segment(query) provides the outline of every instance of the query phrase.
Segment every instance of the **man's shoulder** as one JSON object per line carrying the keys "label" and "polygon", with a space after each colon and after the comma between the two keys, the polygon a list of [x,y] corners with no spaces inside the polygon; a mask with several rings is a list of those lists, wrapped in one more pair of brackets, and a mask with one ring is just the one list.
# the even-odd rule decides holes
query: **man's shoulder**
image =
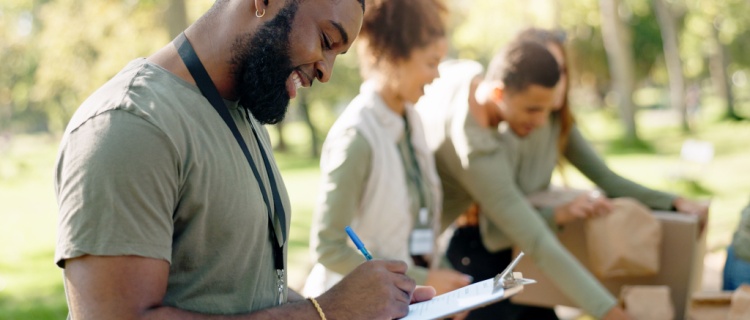
{"label": "man's shoulder", "polygon": [[124,68],[87,98],[76,111],[68,126],[66,132],[74,131],[89,120],[93,118],[112,111],[120,111],[127,112],[150,122],[157,123],[160,114],[169,114],[177,107],[184,104],[186,96],[200,95],[196,88],[191,88],[187,83],[167,71],[143,58],[139,58],[128,63]]}

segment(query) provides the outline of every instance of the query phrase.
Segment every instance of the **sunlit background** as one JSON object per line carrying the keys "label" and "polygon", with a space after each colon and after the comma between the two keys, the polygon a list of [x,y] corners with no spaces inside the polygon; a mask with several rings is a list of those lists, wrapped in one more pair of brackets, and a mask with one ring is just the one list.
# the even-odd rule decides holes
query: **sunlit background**
{"label": "sunlit background", "polygon": [[[572,85],[571,102],[580,127],[616,171],[644,185],[700,199],[712,199],[704,289],[718,289],[725,251],[738,221],[740,211],[750,199],[750,121],[750,42],[750,0],[454,0],[446,2],[450,9],[450,57],[472,59],[485,63],[519,30],[531,26],[562,29],[566,32]],[[0,319],[61,319],[67,314],[60,270],[53,264],[57,210],[52,184],[53,166],[62,131],[79,103],[134,58],[146,56],[167,43],[213,3],[207,0],[3,0],[0,4]],[[318,187],[318,152],[329,126],[358,90],[360,81],[355,53],[338,59],[331,82],[300,93],[283,124],[268,128],[273,135],[276,152],[293,204],[290,256],[290,284],[299,289],[309,268],[308,243],[310,218]],[[563,179],[557,174],[556,183],[577,186],[591,185],[571,167]]]}

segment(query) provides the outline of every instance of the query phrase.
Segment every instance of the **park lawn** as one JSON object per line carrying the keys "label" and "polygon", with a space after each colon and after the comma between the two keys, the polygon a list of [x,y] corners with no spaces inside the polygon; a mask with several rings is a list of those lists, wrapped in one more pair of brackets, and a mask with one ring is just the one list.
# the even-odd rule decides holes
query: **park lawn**
{"label": "park lawn", "polygon": [[[10,145],[0,149],[0,319],[61,319],[67,312],[60,270],[53,263],[54,246],[56,239],[56,204],[52,184],[53,167],[59,138],[40,135],[21,135],[14,137]],[[607,161],[614,170],[643,184],[668,191],[678,192],[693,197],[705,198],[712,197],[712,216],[709,226],[708,242],[710,250],[721,250],[728,244],[739,217],[739,211],[750,199],[750,172],[746,169],[750,161],[750,122],[729,123],[707,120],[699,124],[698,132],[690,137],[713,142],[718,154],[709,166],[695,168],[679,159],[680,146],[687,137],[673,126],[651,126],[641,129],[641,137],[651,145],[653,150],[625,152],[616,148],[611,148],[618,133],[611,117],[600,111],[584,115],[580,122],[584,134],[591,138],[597,148],[604,151]],[[292,203],[292,215],[289,254],[289,283],[292,288],[301,288],[310,266],[308,246],[312,211],[316,200],[319,180],[318,161],[302,155],[308,152],[305,147],[307,137],[302,125],[292,123],[285,130],[292,152],[276,154]],[[568,167],[565,171],[568,183],[573,186],[590,185],[575,169]],[[673,178],[680,172],[700,175],[695,184]],[[647,116],[647,112],[641,112],[641,117]]]}
{"label": "park lawn", "polygon": [[52,181],[57,139],[46,136],[20,136],[13,139],[7,150],[0,150],[0,319],[63,319],[67,312],[61,279],[61,272],[53,262],[54,246],[56,238],[56,205]]}

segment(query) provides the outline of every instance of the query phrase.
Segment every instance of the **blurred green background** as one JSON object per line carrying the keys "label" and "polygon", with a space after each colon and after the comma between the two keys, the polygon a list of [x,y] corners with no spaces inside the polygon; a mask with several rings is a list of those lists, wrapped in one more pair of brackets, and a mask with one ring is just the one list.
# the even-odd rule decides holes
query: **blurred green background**
{"label": "blurred green background", "polygon": [[[486,63],[497,50],[520,29],[530,26],[564,29],[567,35],[572,87],[571,100],[580,127],[616,171],[646,185],[700,199],[712,199],[708,244],[710,253],[721,254],[730,240],[741,211],[750,198],[750,122],[750,67],[750,0],[458,0],[446,2],[450,9],[450,57],[473,59]],[[57,208],[52,185],[52,175],[58,142],[69,118],[82,101],[133,58],[147,56],[166,43],[213,4],[206,0],[4,0],[0,5],[0,319],[60,319],[67,314],[60,270],[53,264]],[[360,81],[355,53],[338,59],[331,82],[302,93],[292,104],[288,118],[280,125],[269,127],[293,206],[290,258],[290,284],[299,289],[309,268],[308,243],[310,218],[318,189],[318,151],[328,129],[345,105],[357,93]],[[715,153],[710,162],[698,163],[680,156],[683,143],[688,140],[711,142]],[[589,185],[573,168],[568,169],[565,181],[572,186]]]}

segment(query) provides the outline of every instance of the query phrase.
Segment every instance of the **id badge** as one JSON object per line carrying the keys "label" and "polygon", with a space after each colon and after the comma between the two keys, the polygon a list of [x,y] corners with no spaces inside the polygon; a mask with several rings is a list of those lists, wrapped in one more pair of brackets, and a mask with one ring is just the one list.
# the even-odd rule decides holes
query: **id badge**
{"label": "id badge", "polygon": [[423,255],[432,253],[434,244],[434,233],[432,229],[427,226],[428,222],[428,208],[420,208],[419,217],[420,226],[412,230],[410,237],[409,243],[410,255]]}
{"label": "id badge", "polygon": [[432,229],[423,228],[419,228],[412,231],[410,237],[410,255],[420,255],[431,254],[433,250],[434,238],[434,234]]}

